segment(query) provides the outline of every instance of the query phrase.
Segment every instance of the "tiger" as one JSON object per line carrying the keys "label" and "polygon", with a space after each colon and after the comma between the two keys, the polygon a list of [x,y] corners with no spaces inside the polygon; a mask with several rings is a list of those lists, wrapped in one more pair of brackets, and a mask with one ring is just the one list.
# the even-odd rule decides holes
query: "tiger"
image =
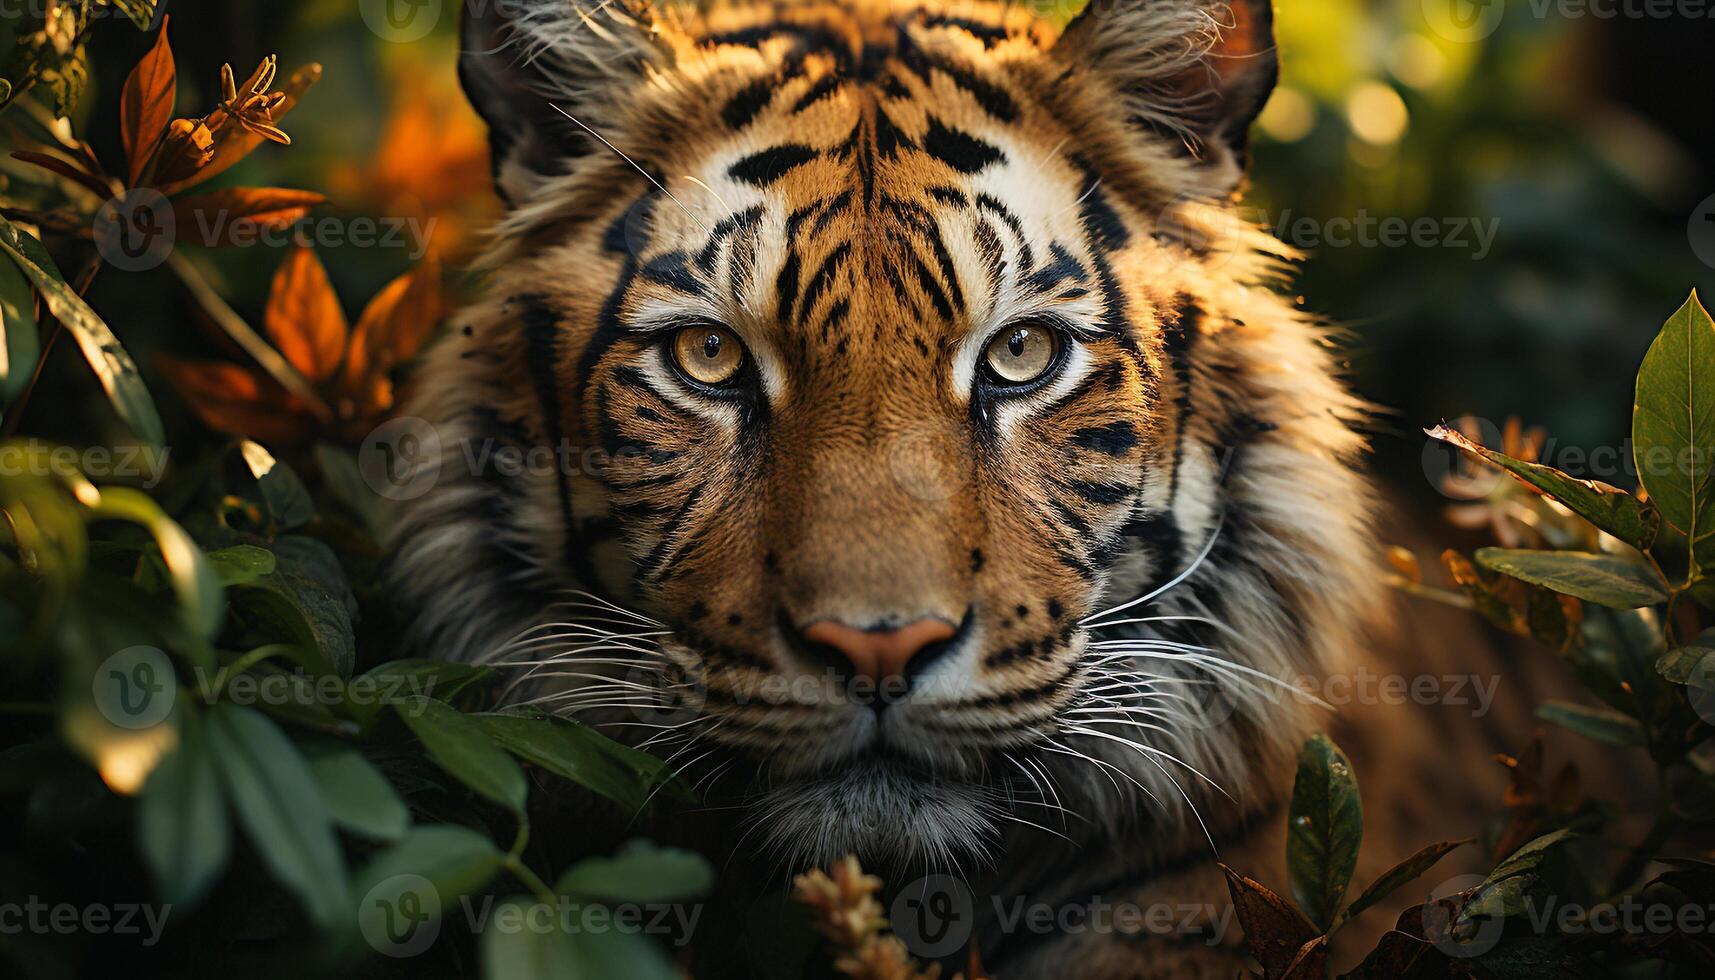
{"label": "tiger", "polygon": [[[459,78],[490,133],[494,187],[506,206],[481,261],[482,291],[415,370],[403,415],[421,430],[389,532],[390,579],[415,649],[500,670],[506,702],[576,719],[662,758],[701,801],[688,815],[641,826],[718,858],[727,895],[775,895],[790,875],[852,854],[882,877],[902,936],[912,888],[952,878],[971,914],[958,948],[929,950],[955,968],[973,945],[996,977],[1232,977],[1249,965],[1215,858],[1285,889],[1279,854],[1296,755],[1307,736],[1332,727],[1360,771],[1372,815],[1359,880],[1446,832],[1467,796],[1496,792],[1493,777],[1450,774],[1421,749],[1477,726],[1357,706],[1337,712],[1291,682],[1392,662],[1430,670],[1440,653],[1389,661],[1373,641],[1385,597],[1373,544],[1387,514],[1364,464],[1372,407],[1346,381],[1342,334],[1288,292],[1295,252],[1244,217],[1250,131],[1279,74],[1270,0],[1095,0],[1075,13],[978,0],[711,0],[693,5],[622,0],[472,0],[464,10]],[[1093,900],[1191,912],[1167,929],[1020,928],[1007,908],[1088,906]],[[714,940],[703,930],[696,976],[744,976],[749,939]],[[1409,625],[1399,631],[1474,649],[1484,641],[1467,627]],[[1491,752],[1518,731],[1477,733]]]}

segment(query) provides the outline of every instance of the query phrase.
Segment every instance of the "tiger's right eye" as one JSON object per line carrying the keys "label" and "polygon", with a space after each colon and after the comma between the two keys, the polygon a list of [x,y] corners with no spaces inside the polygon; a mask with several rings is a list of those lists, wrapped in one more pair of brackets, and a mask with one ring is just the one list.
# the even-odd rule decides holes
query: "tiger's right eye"
{"label": "tiger's right eye", "polygon": [[708,386],[720,386],[732,381],[739,373],[744,364],[745,354],[742,342],[728,329],[710,324],[702,324],[680,329],[675,335],[672,343],[673,359],[680,372],[693,382]]}

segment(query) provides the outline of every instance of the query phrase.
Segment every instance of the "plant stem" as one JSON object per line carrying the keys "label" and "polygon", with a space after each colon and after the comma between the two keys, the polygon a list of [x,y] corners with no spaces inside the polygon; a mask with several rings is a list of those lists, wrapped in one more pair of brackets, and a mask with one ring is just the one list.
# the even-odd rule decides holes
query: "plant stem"
{"label": "plant stem", "polygon": [[217,325],[230,337],[274,380],[291,393],[304,400],[314,414],[323,422],[333,421],[334,413],[309,382],[273,347],[268,344],[213,288],[192,263],[175,249],[168,256],[167,264],[196,301]]}
{"label": "plant stem", "polygon": [[518,856],[509,854],[504,862],[504,866],[520,881],[527,886],[538,899],[545,904],[554,904],[558,897]]}

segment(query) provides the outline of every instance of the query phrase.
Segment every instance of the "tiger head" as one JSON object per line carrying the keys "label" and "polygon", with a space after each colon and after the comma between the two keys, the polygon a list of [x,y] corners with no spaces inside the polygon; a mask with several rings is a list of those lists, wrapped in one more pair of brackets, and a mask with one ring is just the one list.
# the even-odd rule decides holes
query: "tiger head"
{"label": "tiger head", "polygon": [[1341,384],[1325,330],[1274,290],[1287,251],[1235,213],[1249,127],[1276,78],[1268,0],[1096,0],[1063,30],[1022,8],[962,0],[704,4],[689,8],[546,0],[491,0],[467,9],[461,78],[491,130],[496,185],[509,207],[486,261],[488,291],[422,365],[408,412],[427,433],[393,531],[394,579],[428,651],[507,668],[512,699],[592,719],[617,737],[661,753],[704,791],[737,799],[763,840],[805,862],[856,850],[870,860],[926,861],[985,849],[1064,810],[1107,835],[1129,828],[1161,842],[1274,793],[1278,764],[1314,722],[1311,705],[1285,688],[1352,646],[1354,613],[1369,596],[1356,401]]}

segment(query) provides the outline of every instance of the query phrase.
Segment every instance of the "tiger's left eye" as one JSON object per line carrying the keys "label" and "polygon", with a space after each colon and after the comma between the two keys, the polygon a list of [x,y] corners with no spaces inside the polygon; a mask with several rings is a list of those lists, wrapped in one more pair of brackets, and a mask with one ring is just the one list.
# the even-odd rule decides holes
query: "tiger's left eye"
{"label": "tiger's left eye", "polygon": [[1017,386],[1027,384],[1043,376],[1055,363],[1060,344],[1057,334],[1051,327],[1039,324],[1019,324],[1004,328],[990,340],[984,354],[984,365],[994,381],[1004,386]]}
{"label": "tiger's left eye", "polygon": [[745,355],[742,343],[730,330],[712,325],[699,325],[681,329],[675,334],[672,347],[675,363],[684,374],[692,380],[705,385],[720,385],[731,381],[743,366]]}

